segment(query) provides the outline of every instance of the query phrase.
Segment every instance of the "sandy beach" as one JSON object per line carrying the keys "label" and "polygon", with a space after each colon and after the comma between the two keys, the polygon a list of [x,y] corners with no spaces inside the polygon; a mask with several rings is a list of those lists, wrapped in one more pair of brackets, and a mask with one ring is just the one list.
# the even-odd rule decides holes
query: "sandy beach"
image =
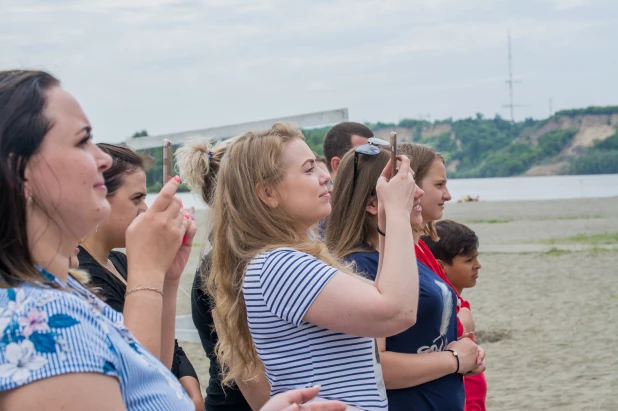
{"label": "sandy beach", "polygon": [[[519,410],[618,410],[618,292],[616,264],[618,260],[618,198],[514,202],[448,203],[444,217],[468,224],[479,236],[482,268],[476,288],[464,292],[464,297],[471,301],[479,342],[487,350],[488,409],[494,411]],[[208,382],[208,362],[199,343],[181,342],[183,347],[194,365],[203,384]],[[194,252],[182,279],[183,290],[190,290],[201,249],[206,242],[203,230],[198,235]],[[178,315],[190,314],[190,299],[181,289],[178,296]],[[200,211],[197,216],[202,228],[204,219]]]}

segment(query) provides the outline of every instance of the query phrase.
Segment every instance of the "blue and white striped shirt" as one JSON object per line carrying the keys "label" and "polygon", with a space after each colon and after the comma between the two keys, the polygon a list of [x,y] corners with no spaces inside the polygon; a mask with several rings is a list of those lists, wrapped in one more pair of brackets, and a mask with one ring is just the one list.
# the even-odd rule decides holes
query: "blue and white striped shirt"
{"label": "blue and white striped shirt", "polygon": [[327,265],[317,258],[290,248],[280,248],[257,256],[248,265],[244,280],[243,291],[247,309],[249,327],[259,356],[264,364],[272,395],[296,388],[321,385],[320,398],[342,401],[349,405],[368,410],[387,410],[387,403],[380,366],[377,359],[374,339],[349,335],[322,328],[302,320],[304,316],[319,293],[338,270]]}
{"label": "blue and white striped shirt", "polygon": [[123,324],[122,314],[116,312],[69,276],[66,285],[46,271],[41,270],[44,276],[58,284],[63,289],[53,289],[26,284],[16,288],[0,290],[0,392],[10,390],[42,379],[69,373],[98,373],[114,377],[118,380],[122,397],[128,411],[194,410],[194,405],[172,373],[156,358],[137,342]]}

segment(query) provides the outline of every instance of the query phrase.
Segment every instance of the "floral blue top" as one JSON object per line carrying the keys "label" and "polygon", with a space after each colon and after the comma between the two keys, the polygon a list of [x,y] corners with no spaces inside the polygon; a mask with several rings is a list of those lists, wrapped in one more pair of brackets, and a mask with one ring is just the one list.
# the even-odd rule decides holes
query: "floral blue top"
{"label": "floral blue top", "polygon": [[0,392],[12,389],[39,380],[68,373],[94,372],[118,378],[121,393],[127,410],[194,410],[194,405],[172,373],[156,358],[137,342],[123,324],[123,317],[69,276],[66,284],[41,268],[43,276],[60,285],[63,289],[55,289],[27,284],[11,289],[0,289]]}

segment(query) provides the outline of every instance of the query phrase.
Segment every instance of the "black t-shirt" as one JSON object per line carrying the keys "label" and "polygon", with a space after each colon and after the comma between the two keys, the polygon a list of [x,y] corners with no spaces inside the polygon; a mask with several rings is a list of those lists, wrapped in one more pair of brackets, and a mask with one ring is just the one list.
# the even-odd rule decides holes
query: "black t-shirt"
{"label": "black t-shirt", "polygon": [[[79,264],[79,268],[88,272],[91,279],[90,283],[99,293],[110,307],[119,312],[123,312],[126,289],[126,285],[107,269],[99,264],[84,248],[80,246],[80,251],[78,255]],[[182,349],[176,339],[172,366],[171,371],[178,379],[188,376],[198,379],[197,375],[191,363]],[[112,250],[108,258],[122,277],[127,281],[127,270],[128,266],[126,254]]]}
{"label": "black t-shirt", "polygon": [[250,411],[250,407],[240,391],[236,387],[224,389],[221,384],[221,369],[214,350],[216,344],[218,340],[212,316],[212,300],[209,295],[202,290],[202,275],[206,276],[210,273],[211,267],[211,257],[209,253],[202,260],[201,265],[202,269],[198,266],[194,280],[191,295],[192,318],[197,329],[204,350],[210,361],[209,373],[210,377],[206,392],[205,405],[207,411]]}

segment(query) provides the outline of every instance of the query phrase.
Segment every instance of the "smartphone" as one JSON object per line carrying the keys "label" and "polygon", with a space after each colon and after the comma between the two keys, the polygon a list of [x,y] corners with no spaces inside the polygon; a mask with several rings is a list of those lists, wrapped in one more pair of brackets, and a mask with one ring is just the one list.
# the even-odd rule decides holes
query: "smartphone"
{"label": "smartphone", "polygon": [[390,135],[390,142],[391,158],[392,172],[392,176],[396,175],[397,169],[397,136],[396,132],[391,132]]}
{"label": "smartphone", "polygon": [[168,179],[172,177],[172,155],[173,157],[172,150],[172,144],[170,140],[164,138],[163,143],[162,159],[163,169],[163,180],[162,182],[164,186],[166,182],[167,184]]}

